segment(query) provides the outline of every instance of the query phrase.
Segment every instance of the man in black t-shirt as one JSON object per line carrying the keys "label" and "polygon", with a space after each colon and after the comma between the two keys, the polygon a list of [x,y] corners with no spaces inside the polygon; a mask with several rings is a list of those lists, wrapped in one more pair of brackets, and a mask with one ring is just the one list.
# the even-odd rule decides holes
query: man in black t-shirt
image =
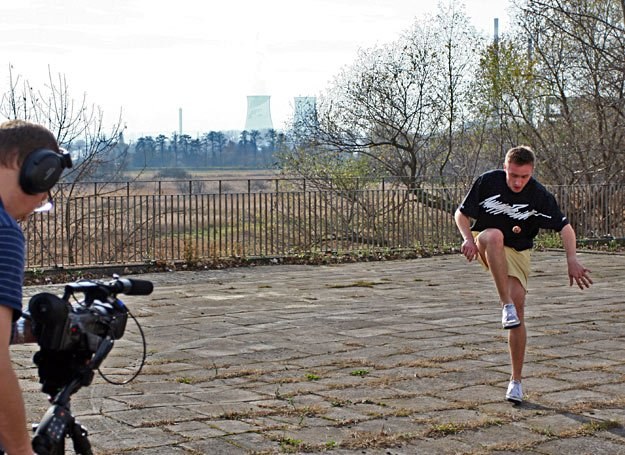
{"label": "man in black t-shirt", "polygon": [[464,240],[460,251],[470,261],[477,259],[491,273],[502,305],[502,326],[510,331],[508,335],[512,374],[505,398],[514,403],[521,403],[523,398],[521,382],[527,335],[524,323],[524,308],[528,276],[530,272],[530,252],[539,229],[551,229],[560,233],[566,254],[570,286],[575,282],[582,289],[590,287],[592,283],[588,270],[578,260],[576,254],[576,235],[568,220],[562,213],[553,195],[542,185],[532,177],[535,163],[535,154],[529,147],[519,146],[509,150],[506,155],[503,170],[495,170],[484,173],[476,180],[455,214],[455,220]]}

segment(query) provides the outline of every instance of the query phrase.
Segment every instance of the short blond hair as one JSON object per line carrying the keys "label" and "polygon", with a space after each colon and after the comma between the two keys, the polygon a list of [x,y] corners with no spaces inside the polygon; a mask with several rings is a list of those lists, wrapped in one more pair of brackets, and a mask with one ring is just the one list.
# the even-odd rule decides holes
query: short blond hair
{"label": "short blond hair", "polygon": [[534,151],[528,146],[523,145],[514,147],[508,150],[505,157],[505,163],[513,163],[519,165],[523,165],[530,164],[533,166],[535,165],[536,157]]}

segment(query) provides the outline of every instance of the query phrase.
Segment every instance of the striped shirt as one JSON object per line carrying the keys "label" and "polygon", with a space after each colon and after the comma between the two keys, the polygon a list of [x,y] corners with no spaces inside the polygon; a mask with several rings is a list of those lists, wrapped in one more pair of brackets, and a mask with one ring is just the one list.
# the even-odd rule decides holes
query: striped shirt
{"label": "striped shirt", "polygon": [[1,200],[0,201],[0,305],[8,306],[14,310],[14,318],[16,319],[21,315],[22,305],[22,287],[24,278],[25,256],[25,241],[23,233],[20,227],[17,223],[5,210]]}

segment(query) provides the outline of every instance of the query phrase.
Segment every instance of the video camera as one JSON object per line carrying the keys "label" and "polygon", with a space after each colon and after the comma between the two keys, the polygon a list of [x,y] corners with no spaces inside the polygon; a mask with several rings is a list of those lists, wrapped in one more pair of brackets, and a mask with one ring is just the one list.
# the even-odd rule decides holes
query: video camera
{"label": "video camera", "polygon": [[[95,353],[104,337],[109,336],[114,340],[121,338],[124,334],[128,311],[122,301],[116,298],[116,294],[122,293],[128,295],[149,295],[154,288],[151,282],[142,280],[124,279],[118,277],[108,283],[93,281],[83,281],[67,284],[62,299],[51,293],[40,293],[32,297],[29,303],[29,311],[33,324],[33,332],[39,345],[43,350],[60,351],[87,351]],[[85,293],[84,301],[73,304],[68,299],[78,292]]]}
{"label": "video camera", "polygon": [[[111,350],[115,340],[123,337],[130,312],[121,300],[117,298],[117,294],[136,295],[150,295],[154,289],[151,281],[122,278],[114,274],[112,281],[83,280],[65,285],[62,298],[45,292],[34,295],[30,300],[26,317],[31,317],[32,331],[40,348],[33,358],[38,370],[42,391],[50,395],[52,404],[37,427],[33,441],[33,449],[39,454],[63,453],[64,438],[69,435],[73,440],[76,453],[91,454],[86,430],[74,419],[69,409],[70,396],[83,386],[88,386],[92,381],[94,373]],[[75,294],[84,294],[84,299],[78,300]],[[75,301],[70,303],[70,297],[74,297]],[[142,337],[143,332],[137,322]],[[145,361],[145,342],[144,338],[144,357]]]}

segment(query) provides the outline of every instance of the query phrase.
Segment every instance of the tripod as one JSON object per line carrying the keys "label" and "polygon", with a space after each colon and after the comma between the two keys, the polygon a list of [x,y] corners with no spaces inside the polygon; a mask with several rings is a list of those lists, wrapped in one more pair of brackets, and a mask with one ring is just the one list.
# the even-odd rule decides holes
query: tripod
{"label": "tripod", "polygon": [[72,416],[70,408],[70,396],[84,386],[88,386],[91,382],[94,375],[93,371],[98,368],[113,346],[113,340],[107,337],[101,343],[90,362],[78,370],[72,380],[59,391],[52,401],[52,404],[42,419],[40,423],[34,426],[35,432],[32,442],[33,450],[39,455],[63,455],[65,451],[65,437],[71,437],[75,453],[79,455],[92,455],[91,445],[88,439],[88,431]]}
{"label": "tripod", "polygon": [[[70,396],[84,385],[88,385],[93,377],[93,371],[85,368],[77,374],[77,377],[59,391],[39,424],[33,424],[35,435],[32,440],[33,450],[39,455],[65,455],[65,439],[69,436],[72,440],[75,453],[79,455],[93,455],[88,437],[88,431],[75,419],[70,410]],[[0,455],[5,455],[4,451],[0,448]]]}
{"label": "tripod", "polygon": [[65,440],[67,436],[72,438],[75,453],[82,455],[92,455],[91,445],[88,439],[88,431],[75,419],[70,410],[70,397],[72,388],[75,392],[81,386],[80,379],[75,379],[61,390],[43,417],[40,423],[32,426],[35,433],[32,442],[32,446],[35,452],[39,455],[63,455],[65,452]]}

